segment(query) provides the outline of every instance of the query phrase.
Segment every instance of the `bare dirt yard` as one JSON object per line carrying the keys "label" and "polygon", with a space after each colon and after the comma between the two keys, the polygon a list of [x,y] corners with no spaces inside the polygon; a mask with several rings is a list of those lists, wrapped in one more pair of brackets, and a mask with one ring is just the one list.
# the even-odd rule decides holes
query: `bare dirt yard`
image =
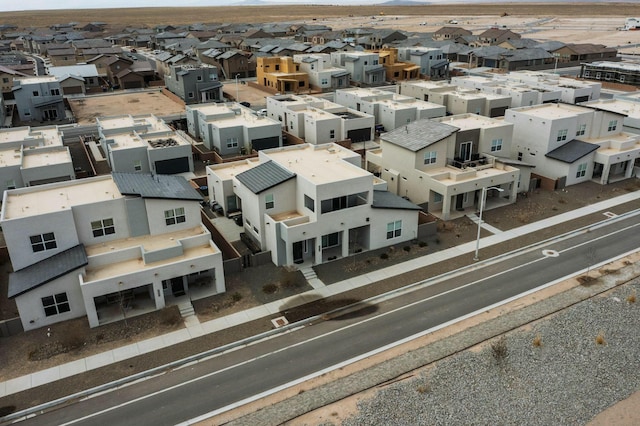
{"label": "bare dirt yard", "polygon": [[79,98],[69,99],[69,103],[75,118],[79,124],[95,124],[95,119],[99,117],[105,117],[130,114],[132,115],[151,114],[161,117],[171,115],[185,114],[185,110],[184,106],[174,101],[170,98],[166,96],[159,90],[144,91],[133,93],[121,93]]}

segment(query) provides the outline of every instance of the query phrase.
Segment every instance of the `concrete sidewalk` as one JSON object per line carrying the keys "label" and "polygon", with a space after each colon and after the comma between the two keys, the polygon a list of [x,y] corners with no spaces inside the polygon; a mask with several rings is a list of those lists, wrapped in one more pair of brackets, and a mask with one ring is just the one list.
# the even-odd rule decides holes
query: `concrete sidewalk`
{"label": "concrete sidewalk", "polygon": [[[314,278],[313,290],[223,317],[202,323],[194,315],[185,319],[185,328],[183,329],[104,352],[27,375],[0,382],[0,398],[6,396],[74,375],[79,374],[193,339],[202,335],[215,332],[257,319],[271,316],[280,312],[280,306],[295,301],[296,305],[300,305],[338,294],[458,256],[464,254],[474,252],[477,243],[473,241],[358,276],[326,286],[318,278]],[[632,201],[640,199],[640,191],[635,191],[546,219],[506,231],[501,231],[492,227],[496,234],[479,240],[482,248],[501,243],[514,238],[569,221],[582,216],[603,211],[603,220],[616,215],[604,214],[609,208]]]}

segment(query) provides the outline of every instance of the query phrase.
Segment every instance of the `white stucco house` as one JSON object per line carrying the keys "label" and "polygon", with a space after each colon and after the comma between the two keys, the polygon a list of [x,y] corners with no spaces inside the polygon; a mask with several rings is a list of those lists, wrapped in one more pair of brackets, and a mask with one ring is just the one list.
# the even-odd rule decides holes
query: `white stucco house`
{"label": "white stucco house", "polygon": [[91,327],[159,309],[166,306],[225,292],[221,252],[211,240],[210,234],[201,222],[199,193],[181,176],[121,173],[111,175],[4,191],[0,220],[14,272],[9,276],[8,297],[15,299],[24,330],[30,330],[74,318],[86,316]]}
{"label": "white stucco house", "polygon": [[330,54],[322,53],[315,53],[313,54],[301,54],[293,55],[293,61],[298,64],[300,71],[308,73],[309,79],[309,84],[311,88],[327,91],[350,87],[350,73],[343,68],[338,67],[331,65],[331,58]]}
{"label": "white stucco house", "polygon": [[116,172],[135,173],[133,172],[167,174],[192,173],[194,169],[191,148],[191,143],[170,127],[162,120],[152,114],[135,116],[129,115],[97,118],[97,122],[100,144],[112,171]]}
{"label": "white stucco house", "polygon": [[336,144],[317,145],[301,144],[293,146],[260,151],[259,158],[240,162],[208,166],[207,175],[210,198],[226,206],[232,202],[242,209],[244,232],[264,251],[270,251],[273,263],[277,265],[290,265],[304,263],[318,264],[365,250],[371,250],[408,241],[417,238],[419,207],[403,198],[386,191],[386,183],[360,167],[361,159],[359,155]]}
{"label": "white stucco house", "polygon": [[63,145],[62,134],[57,126],[46,126],[36,128],[24,127],[0,129],[0,190],[12,189],[75,179],[75,173],[69,148]]}
{"label": "white stucco house", "polygon": [[513,127],[503,121],[471,114],[436,119],[419,120],[380,136],[380,148],[366,151],[367,169],[377,174],[388,183],[389,191],[427,208],[429,212],[445,220],[455,217],[455,211],[462,212],[469,209],[476,210],[479,206],[480,195],[483,187],[500,187],[503,192],[490,192],[487,207],[515,203],[519,189],[520,170],[512,165],[509,159],[501,158],[498,154],[508,151]]}
{"label": "white stucco house", "polygon": [[514,124],[514,134],[511,149],[511,158],[535,165],[535,174],[555,182],[554,187],[561,188],[593,179],[599,183],[604,184],[632,177],[634,172],[634,163],[640,156],[640,135],[622,131],[624,115],[609,111],[567,104],[546,104],[507,110],[504,120]]}

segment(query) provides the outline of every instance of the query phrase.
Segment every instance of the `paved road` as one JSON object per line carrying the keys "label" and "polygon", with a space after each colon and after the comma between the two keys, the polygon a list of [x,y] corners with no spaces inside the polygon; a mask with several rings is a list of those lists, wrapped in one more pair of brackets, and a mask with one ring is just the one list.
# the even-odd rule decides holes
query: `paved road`
{"label": "paved road", "polygon": [[[357,313],[330,321],[323,321],[247,347],[241,348],[199,363],[29,419],[24,423],[33,425],[66,424],[171,425],[188,420],[291,382],[423,331],[576,272],[621,254],[640,248],[638,215],[637,215],[580,235],[531,250],[488,265],[479,264],[471,271],[459,276],[363,309],[360,317]],[[558,257],[543,255],[542,249],[556,250]]]}

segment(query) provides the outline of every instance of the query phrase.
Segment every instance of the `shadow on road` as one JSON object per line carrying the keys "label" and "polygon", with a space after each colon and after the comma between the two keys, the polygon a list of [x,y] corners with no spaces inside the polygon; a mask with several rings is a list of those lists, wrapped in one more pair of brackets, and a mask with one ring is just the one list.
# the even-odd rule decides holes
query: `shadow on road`
{"label": "shadow on road", "polygon": [[342,298],[326,300],[322,299],[297,306],[303,298],[296,297],[280,307],[280,314],[286,317],[290,323],[300,321],[315,316],[325,314],[336,309],[342,308],[358,303],[358,305],[341,313],[328,315],[323,319],[330,320],[345,320],[368,315],[377,311],[379,307],[369,304],[359,304],[360,300],[351,298]]}

